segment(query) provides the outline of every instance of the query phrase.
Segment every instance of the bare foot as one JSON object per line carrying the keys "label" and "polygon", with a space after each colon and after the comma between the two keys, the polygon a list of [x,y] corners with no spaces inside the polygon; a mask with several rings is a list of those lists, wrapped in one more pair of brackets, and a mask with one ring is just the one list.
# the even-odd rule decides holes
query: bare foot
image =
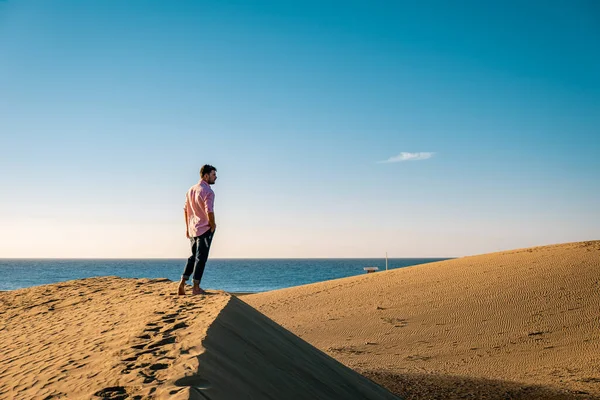
{"label": "bare foot", "polygon": [[178,295],[185,295],[185,282],[180,282],[180,284],[178,288]]}
{"label": "bare foot", "polygon": [[198,286],[194,286],[192,290],[192,294],[195,295],[206,294],[206,292]]}

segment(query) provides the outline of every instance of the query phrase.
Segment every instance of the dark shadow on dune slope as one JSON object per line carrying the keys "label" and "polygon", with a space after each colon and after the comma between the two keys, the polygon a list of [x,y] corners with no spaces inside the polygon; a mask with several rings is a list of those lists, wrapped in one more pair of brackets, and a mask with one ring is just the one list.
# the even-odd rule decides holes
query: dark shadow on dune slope
{"label": "dark shadow on dune slope", "polygon": [[429,399],[435,400],[470,399],[507,400],[600,400],[600,397],[583,391],[578,392],[566,390],[562,391],[542,386],[495,380],[477,379],[459,376],[444,376],[429,374],[394,374],[372,371],[361,371],[361,373],[406,400]]}
{"label": "dark shadow on dune slope", "polygon": [[177,380],[175,385],[191,387],[190,398],[218,400],[229,399],[348,399],[398,399],[398,397],[356,372],[348,368],[283,328],[239,299],[232,297],[208,329],[206,338],[201,342],[206,351],[199,356],[199,367],[196,374]]}

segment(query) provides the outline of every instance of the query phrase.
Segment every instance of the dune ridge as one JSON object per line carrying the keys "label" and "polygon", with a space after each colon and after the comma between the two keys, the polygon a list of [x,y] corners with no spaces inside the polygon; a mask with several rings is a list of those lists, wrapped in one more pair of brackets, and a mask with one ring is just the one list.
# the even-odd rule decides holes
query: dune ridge
{"label": "dune ridge", "polygon": [[443,398],[530,399],[600,399],[600,240],[521,249],[467,257],[246,296],[241,299],[291,331],[346,365],[362,373],[407,399]]}
{"label": "dune ridge", "polygon": [[166,279],[123,279],[115,277],[85,279],[0,293],[0,399],[234,399],[245,398],[268,399],[342,398],[353,399],[398,399],[394,395],[290,333],[238,299],[226,293],[213,291],[205,296],[176,296],[176,284]]}

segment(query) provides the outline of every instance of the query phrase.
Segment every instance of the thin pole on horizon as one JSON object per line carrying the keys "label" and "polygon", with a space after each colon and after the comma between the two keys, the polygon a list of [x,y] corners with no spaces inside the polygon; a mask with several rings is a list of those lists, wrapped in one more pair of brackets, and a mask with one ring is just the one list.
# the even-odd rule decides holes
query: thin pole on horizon
{"label": "thin pole on horizon", "polygon": [[388,255],[386,251],[386,272],[388,269]]}

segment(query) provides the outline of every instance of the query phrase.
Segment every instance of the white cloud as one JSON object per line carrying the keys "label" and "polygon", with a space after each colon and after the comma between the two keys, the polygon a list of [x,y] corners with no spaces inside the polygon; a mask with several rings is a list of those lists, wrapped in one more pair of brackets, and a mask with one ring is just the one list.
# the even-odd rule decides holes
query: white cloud
{"label": "white cloud", "polygon": [[389,158],[389,159],[382,161],[377,162],[380,163],[393,163],[405,161],[410,161],[423,160],[431,158],[435,153],[433,152],[419,152],[415,153],[403,152],[398,155]]}

